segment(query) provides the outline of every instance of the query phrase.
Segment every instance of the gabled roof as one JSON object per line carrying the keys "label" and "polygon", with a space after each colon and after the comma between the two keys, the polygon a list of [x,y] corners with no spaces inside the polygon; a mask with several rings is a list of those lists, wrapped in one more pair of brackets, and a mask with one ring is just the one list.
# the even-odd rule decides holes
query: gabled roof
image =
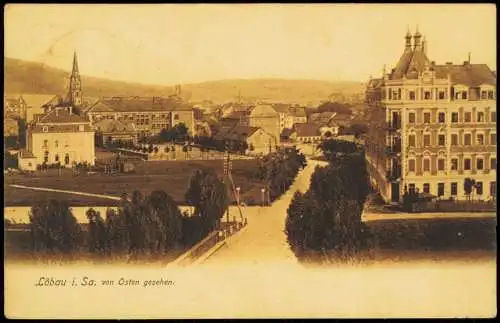
{"label": "gabled roof", "polygon": [[42,123],[57,123],[61,124],[70,123],[88,123],[89,121],[85,118],[78,115],[74,113],[69,113],[69,109],[59,108],[54,108],[53,110],[41,116],[39,120],[36,122],[37,124]]}

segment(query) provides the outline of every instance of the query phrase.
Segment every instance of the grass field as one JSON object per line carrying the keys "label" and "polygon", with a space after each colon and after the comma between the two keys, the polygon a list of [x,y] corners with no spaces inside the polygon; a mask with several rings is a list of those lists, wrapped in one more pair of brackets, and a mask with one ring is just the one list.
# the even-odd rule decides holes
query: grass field
{"label": "grass field", "polygon": [[[86,206],[97,205],[112,206],[118,203],[113,200],[61,193],[38,191],[9,187],[13,184],[82,192],[120,197],[124,193],[132,193],[135,189],[147,194],[155,190],[163,190],[179,203],[183,203],[186,190],[191,176],[196,170],[204,167],[213,169],[222,176],[223,172],[223,166],[222,161],[216,160],[206,161],[152,161],[137,163],[135,173],[117,174],[113,176],[100,174],[74,176],[71,170],[66,169],[59,175],[58,170],[49,170],[45,172],[38,172],[33,176],[21,175],[12,175],[4,177],[4,206],[31,206],[34,202],[50,198],[55,198],[67,201],[74,206]],[[241,200],[245,201],[250,198],[259,199],[262,183],[252,177],[257,167],[258,160],[234,160],[233,165],[232,176],[236,186],[241,187]]]}

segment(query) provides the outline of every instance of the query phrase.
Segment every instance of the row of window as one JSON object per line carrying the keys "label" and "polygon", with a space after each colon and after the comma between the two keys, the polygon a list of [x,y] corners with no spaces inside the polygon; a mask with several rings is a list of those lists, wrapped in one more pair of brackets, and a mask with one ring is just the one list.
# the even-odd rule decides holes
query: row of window
{"label": "row of window", "polygon": [[[438,100],[448,100],[447,89],[425,89],[423,92],[422,100],[433,100],[433,92],[435,93],[434,97]],[[401,87],[397,89],[390,89],[388,92],[388,100],[402,100],[402,92]],[[456,90],[453,96],[455,100],[468,100],[468,90]],[[480,92],[480,96],[481,100],[494,100],[495,94],[493,90],[486,91],[484,90]],[[411,90],[407,92],[406,99],[414,101],[416,98],[416,91]]]}
{"label": "row of window", "polygon": [[[485,116],[484,112],[480,111],[476,113],[476,118],[473,122],[471,112],[464,112],[463,118],[463,122],[468,122],[466,123],[475,122],[485,122]],[[431,117],[431,112],[423,112],[423,123],[429,124],[432,122]],[[416,124],[416,112],[409,112],[408,117],[408,124]],[[438,118],[437,123],[446,123],[446,112],[438,112]],[[451,112],[451,123],[459,123],[459,112]],[[490,122],[496,122],[496,111],[491,111],[490,116]]]}
{"label": "row of window", "polygon": [[[450,185],[450,196],[458,196],[458,183],[453,181]],[[445,196],[445,183],[437,183],[437,196]],[[483,182],[477,181],[475,187],[475,195],[483,195]],[[496,181],[491,181],[489,187],[489,196],[496,196]],[[424,193],[430,193],[430,183],[424,183],[422,188]],[[416,188],[415,184],[409,183],[408,188],[410,193],[416,193]]]}
{"label": "row of window", "polygon": [[[49,152],[47,151],[45,151],[44,156],[44,161],[47,165],[49,162]],[[70,163],[70,158],[68,153],[66,153],[64,159],[64,164],[67,165]],[[56,163],[60,162],[60,158],[58,154],[57,153],[54,157],[54,162]]]}
{"label": "row of window", "polygon": [[[437,171],[446,171],[446,159],[440,157],[437,161]],[[463,170],[470,171],[472,170],[472,158],[463,158]],[[483,158],[479,157],[474,161],[476,161],[475,170],[485,170],[485,162]],[[458,171],[459,165],[459,158],[451,158],[450,163],[450,171]],[[430,158],[423,158],[423,172],[431,172],[431,162]],[[416,159],[408,159],[408,172],[416,172]],[[491,157],[490,162],[489,169],[496,170],[496,157]]]}
{"label": "row of window", "polygon": [[[472,146],[472,134],[466,132],[463,136],[463,140],[461,144],[467,146]],[[476,139],[473,145],[485,145],[485,135],[482,133],[476,133]],[[437,139],[437,146],[446,146],[446,134],[438,134]],[[431,139],[431,134],[423,134],[423,146],[426,147],[432,146]],[[455,146],[459,145],[459,134],[454,133],[450,135],[451,141],[451,146]],[[416,135],[410,134],[408,137],[408,147],[416,147]],[[488,145],[497,145],[497,133],[490,133]]]}
{"label": "row of window", "polygon": [[[79,125],[78,127],[78,131],[82,131],[81,132],[85,130],[85,129],[84,125]],[[42,131],[45,133],[47,133],[49,129],[48,126],[43,126]]]}
{"label": "row of window", "polygon": [[[49,142],[48,140],[44,140],[42,148],[45,149],[49,147]],[[54,142],[54,146],[55,148],[59,148],[60,146],[60,144],[58,140],[55,140]],[[66,141],[64,145],[64,147],[69,147],[69,145],[67,141]]]}

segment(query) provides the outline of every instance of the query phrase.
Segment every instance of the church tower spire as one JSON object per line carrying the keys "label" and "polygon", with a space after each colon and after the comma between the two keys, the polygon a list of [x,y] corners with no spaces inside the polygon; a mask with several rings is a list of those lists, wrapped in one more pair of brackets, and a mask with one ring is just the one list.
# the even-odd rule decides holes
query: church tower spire
{"label": "church tower spire", "polygon": [[75,50],[74,55],[72,72],[70,77],[69,92],[68,94],[69,98],[69,102],[72,106],[76,107],[80,107],[82,105],[83,99],[81,85],[81,80],[78,67],[77,55]]}

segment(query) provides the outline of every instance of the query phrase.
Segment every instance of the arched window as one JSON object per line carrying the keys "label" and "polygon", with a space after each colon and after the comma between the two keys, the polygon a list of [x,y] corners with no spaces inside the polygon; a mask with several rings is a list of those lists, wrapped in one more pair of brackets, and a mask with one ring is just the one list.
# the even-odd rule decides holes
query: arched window
{"label": "arched window", "polygon": [[67,166],[70,162],[69,154],[67,153],[66,152],[65,159],[65,163]]}
{"label": "arched window", "polygon": [[55,161],[56,163],[59,162],[59,156],[57,153],[55,156]]}

